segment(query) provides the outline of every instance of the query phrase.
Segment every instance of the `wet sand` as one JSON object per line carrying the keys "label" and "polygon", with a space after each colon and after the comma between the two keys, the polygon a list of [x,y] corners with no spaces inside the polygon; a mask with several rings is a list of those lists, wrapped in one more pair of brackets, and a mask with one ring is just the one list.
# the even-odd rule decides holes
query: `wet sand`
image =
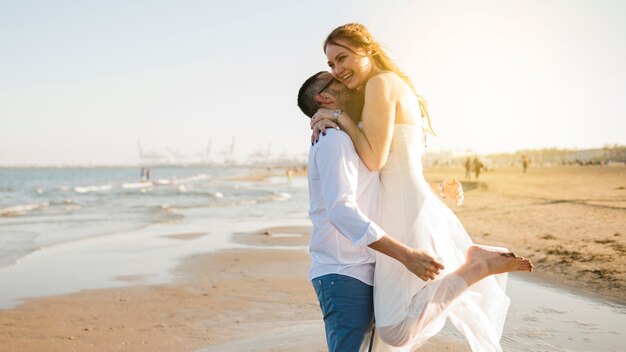
{"label": "wet sand", "polygon": [[[295,226],[270,228],[235,235],[235,241],[252,245],[262,245],[264,248],[227,250],[188,257],[176,268],[177,280],[172,284],[93,290],[52,297],[34,298],[11,310],[0,311],[0,346],[9,351],[178,351],[326,351],[326,347],[321,313],[314,292],[306,278],[309,265],[309,254],[300,246],[307,243],[310,228]],[[464,344],[438,336],[422,351],[469,351]],[[194,236],[176,236],[183,239]],[[284,249],[272,249],[277,245]]]}

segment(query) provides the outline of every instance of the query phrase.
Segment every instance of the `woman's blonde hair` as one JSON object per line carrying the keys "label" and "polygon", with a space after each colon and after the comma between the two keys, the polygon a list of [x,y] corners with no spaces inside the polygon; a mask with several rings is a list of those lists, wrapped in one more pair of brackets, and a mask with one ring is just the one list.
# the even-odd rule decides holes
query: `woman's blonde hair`
{"label": "woman's blonde hair", "polygon": [[389,71],[393,72],[403,79],[410,87],[418,99],[419,104],[422,117],[426,119],[428,124],[428,132],[434,134],[428,111],[428,104],[424,97],[417,93],[408,76],[399,69],[382,48],[381,44],[375,40],[369,31],[364,25],[357,23],[348,23],[333,30],[327,37],[324,43],[324,53],[329,44],[341,46],[349,50],[354,52],[354,50],[337,43],[337,39],[343,39],[349,42],[353,47],[362,49],[371,56],[377,67],[385,71]]}

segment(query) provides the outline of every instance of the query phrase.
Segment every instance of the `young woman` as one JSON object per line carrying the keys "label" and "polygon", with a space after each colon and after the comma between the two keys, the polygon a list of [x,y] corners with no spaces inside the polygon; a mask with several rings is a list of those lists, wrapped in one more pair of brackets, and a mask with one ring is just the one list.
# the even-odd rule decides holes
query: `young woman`
{"label": "young woman", "polygon": [[359,155],[370,170],[380,170],[381,187],[379,225],[388,233],[409,246],[426,250],[445,265],[446,269],[436,280],[423,280],[412,274],[399,262],[377,252],[374,285],[374,306],[376,323],[381,339],[390,345],[411,348],[421,345],[440,330],[447,317],[465,335],[474,351],[501,351],[499,340],[510,300],[504,292],[506,276],[501,274],[513,271],[532,271],[532,264],[527,259],[518,257],[502,248],[475,246],[456,217],[440,200],[423,177],[421,158],[424,146],[424,133],[428,130],[432,131],[426,105],[416,93],[409,79],[397,68],[363,25],[351,23],[337,28],[330,33],[323,46],[333,77],[351,89],[364,91],[365,101],[359,127],[345,112],[320,109],[311,122],[314,131],[313,140],[317,140],[326,127],[339,127],[350,136]]}

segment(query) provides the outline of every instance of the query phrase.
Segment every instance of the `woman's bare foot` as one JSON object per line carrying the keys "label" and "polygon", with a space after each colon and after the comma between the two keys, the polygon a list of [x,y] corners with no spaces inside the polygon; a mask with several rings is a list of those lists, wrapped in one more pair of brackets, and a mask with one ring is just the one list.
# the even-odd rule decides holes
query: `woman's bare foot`
{"label": "woman's bare foot", "polygon": [[468,250],[465,264],[458,269],[457,274],[464,278],[470,285],[488,276],[508,272],[520,271],[531,272],[533,268],[532,263],[526,258],[516,256],[513,252],[497,252],[484,249],[478,246],[471,246]]}
{"label": "woman's bare foot", "polygon": [[467,262],[484,261],[487,265],[487,275],[491,275],[508,272],[521,271],[532,271],[533,266],[528,259],[518,256],[511,252],[497,252],[486,250],[479,246],[471,246],[467,252]]}

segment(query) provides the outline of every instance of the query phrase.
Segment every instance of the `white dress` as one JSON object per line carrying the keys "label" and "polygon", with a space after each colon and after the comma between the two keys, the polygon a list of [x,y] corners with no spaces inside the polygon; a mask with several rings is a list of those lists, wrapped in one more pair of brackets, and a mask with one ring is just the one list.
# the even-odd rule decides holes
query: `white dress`
{"label": "white dress", "polygon": [[[435,281],[425,282],[410,272],[399,262],[377,251],[374,284],[374,303],[376,324],[381,340],[395,346],[403,346],[403,350],[411,350],[425,343],[427,339],[438,333],[448,318],[467,339],[473,351],[502,351],[499,343],[510,299],[505,295],[506,274],[490,276],[468,288],[465,280],[453,273],[465,260],[467,250],[473,243],[455,214],[442,203],[424,178],[421,158],[423,150],[423,130],[419,125],[397,124],[394,129],[388,160],[380,173],[381,180],[379,225],[391,236],[411,247],[426,250],[445,265],[445,269]],[[502,252],[507,249],[491,247]]]}

